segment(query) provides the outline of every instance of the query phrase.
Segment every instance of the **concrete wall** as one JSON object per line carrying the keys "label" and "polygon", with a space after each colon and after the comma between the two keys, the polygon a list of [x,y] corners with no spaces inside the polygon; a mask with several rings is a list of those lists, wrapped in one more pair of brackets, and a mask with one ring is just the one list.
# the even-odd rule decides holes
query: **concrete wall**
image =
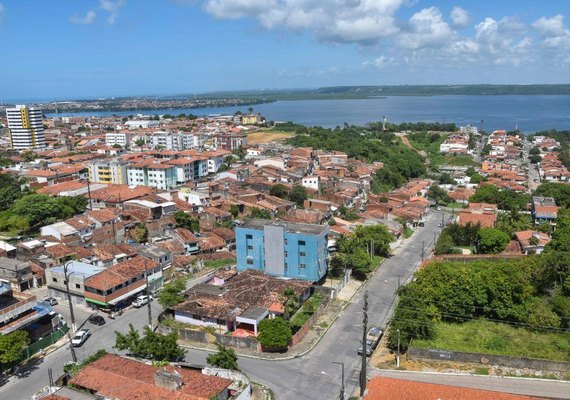
{"label": "concrete wall", "polygon": [[487,365],[500,365],[515,368],[527,368],[535,370],[557,371],[561,371],[565,372],[570,371],[570,362],[554,361],[535,359],[520,357],[503,356],[477,353],[473,353],[450,351],[431,349],[420,349],[410,347],[407,354],[408,359],[427,359],[445,361],[463,362],[472,363],[479,363]]}
{"label": "concrete wall", "polygon": [[242,337],[235,337],[217,333],[213,335],[216,337],[216,342],[222,345],[226,346],[230,346],[236,348],[245,348],[254,351],[260,351],[260,347],[259,343],[256,338]]}
{"label": "concrete wall", "polygon": [[241,390],[240,394],[236,397],[232,397],[232,399],[239,400],[248,400],[251,398],[252,390],[250,381],[248,377],[244,374],[240,372],[226,369],[216,368],[207,367],[202,370],[203,375],[215,376],[231,380],[234,382],[238,382],[238,386],[244,386]]}

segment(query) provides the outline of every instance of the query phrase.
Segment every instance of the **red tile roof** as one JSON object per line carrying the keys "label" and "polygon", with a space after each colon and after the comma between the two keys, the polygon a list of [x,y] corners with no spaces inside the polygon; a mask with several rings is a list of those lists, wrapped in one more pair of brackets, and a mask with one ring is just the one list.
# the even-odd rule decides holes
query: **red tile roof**
{"label": "red tile roof", "polygon": [[182,368],[175,369],[181,377],[182,385],[178,390],[168,390],[155,385],[155,374],[160,369],[165,369],[170,372],[174,371],[174,367],[157,367],[128,359],[112,354],[108,354],[87,366],[71,379],[71,384],[94,391],[106,397],[124,400],[200,400],[214,398],[231,384],[230,380],[214,376],[205,375],[198,371]]}
{"label": "red tile roof", "polygon": [[486,214],[472,213],[468,211],[461,211],[459,217],[459,224],[463,226],[469,224],[467,223],[472,223],[473,225],[480,224],[481,227],[486,228],[490,228],[494,227],[497,218],[496,214]]}
{"label": "red tile roof", "polygon": [[467,400],[526,400],[539,399],[534,397],[477,389],[446,385],[419,382],[408,380],[383,377],[375,377],[368,382],[367,392],[363,400]]}
{"label": "red tile roof", "polygon": [[145,270],[151,270],[157,267],[159,264],[153,260],[140,256],[130,259],[119,263],[85,280],[85,286],[101,290],[107,290],[112,288],[145,272]]}

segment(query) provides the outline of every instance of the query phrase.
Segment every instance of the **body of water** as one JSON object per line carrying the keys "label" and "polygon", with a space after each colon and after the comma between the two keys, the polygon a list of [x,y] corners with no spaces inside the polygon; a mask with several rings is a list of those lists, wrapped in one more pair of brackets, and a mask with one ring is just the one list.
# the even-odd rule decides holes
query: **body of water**
{"label": "body of water", "polygon": [[[570,95],[511,95],[509,96],[397,96],[381,98],[338,100],[300,100],[280,101],[252,106],[255,112],[264,115],[267,120],[282,121],[291,121],[309,126],[320,126],[333,128],[345,124],[363,125],[375,121],[380,121],[384,115],[393,123],[422,121],[429,122],[454,122],[459,125],[471,124],[479,127],[483,119],[483,129],[489,131],[497,129],[514,130],[517,126],[522,132],[529,133],[547,129],[570,130]],[[232,114],[238,111],[247,112],[248,106],[236,107],[202,108],[167,110],[169,109],[117,112],[95,112],[48,114],[52,116],[91,116],[145,114],[171,114],[190,113],[201,116],[212,114]]]}

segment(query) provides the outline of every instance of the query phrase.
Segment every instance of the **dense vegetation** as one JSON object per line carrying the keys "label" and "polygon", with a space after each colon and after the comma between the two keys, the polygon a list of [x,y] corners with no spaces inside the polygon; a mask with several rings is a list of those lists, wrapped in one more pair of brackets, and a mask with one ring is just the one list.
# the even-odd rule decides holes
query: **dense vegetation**
{"label": "dense vegetation", "polygon": [[[570,252],[551,252],[546,254],[512,260],[492,261],[482,261],[467,263],[445,262],[433,262],[416,274],[416,279],[401,290],[399,302],[392,321],[389,345],[394,349],[397,344],[396,329],[400,330],[404,350],[413,339],[431,340],[438,337],[437,324],[443,322],[457,325],[472,321],[486,320],[510,325],[525,334],[529,331],[545,334],[554,333],[561,334],[564,329],[570,328]],[[566,359],[570,359],[570,333],[564,333],[566,350]]]}
{"label": "dense vegetation", "polygon": [[[390,132],[384,132],[378,124],[373,124],[367,127],[350,126],[346,125],[342,128],[328,129],[317,127],[308,128],[301,125],[295,125],[294,131],[298,135],[287,140],[288,143],[297,147],[312,147],[316,149],[344,151],[350,157],[365,160],[371,162],[380,161],[384,163],[384,167],[375,174],[372,184],[372,190],[377,193],[388,191],[401,186],[408,180],[422,176],[426,171],[423,158],[415,151],[405,146],[400,139]],[[288,129],[293,129],[293,125],[287,124]],[[283,130],[283,126],[279,125],[279,129]]]}
{"label": "dense vegetation", "polygon": [[546,182],[538,187],[534,193],[534,195],[538,196],[553,197],[555,200],[557,205],[561,207],[570,208],[570,185],[562,183]]}
{"label": "dense vegetation", "polygon": [[500,210],[526,210],[531,200],[531,196],[527,194],[518,193],[511,190],[500,189],[493,185],[482,185],[477,188],[475,193],[469,200],[470,202],[479,203],[484,203],[497,204]]}
{"label": "dense vegetation", "polygon": [[115,331],[116,337],[116,342],[114,348],[118,350],[125,350],[136,356],[157,361],[178,361],[184,356],[185,352],[177,343],[178,336],[176,332],[171,333],[167,335],[162,335],[153,331],[146,325],[143,330],[143,336],[129,323],[129,331],[125,334]]}
{"label": "dense vegetation", "polygon": [[387,257],[390,251],[390,243],[394,240],[393,236],[384,225],[365,226],[361,225],[356,227],[351,236],[340,235],[337,239],[337,253],[330,259],[330,270],[331,276],[340,276],[345,269],[352,269],[353,277],[359,280],[364,280],[367,276],[381,260],[382,259],[377,257]]}

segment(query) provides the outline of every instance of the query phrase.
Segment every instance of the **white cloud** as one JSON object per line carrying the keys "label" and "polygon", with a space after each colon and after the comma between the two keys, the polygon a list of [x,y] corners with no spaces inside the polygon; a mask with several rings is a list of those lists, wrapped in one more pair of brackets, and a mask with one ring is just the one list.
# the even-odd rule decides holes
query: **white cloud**
{"label": "white cloud", "polygon": [[205,10],[217,18],[234,19],[247,17],[256,19],[265,29],[287,29],[296,32],[312,32],[319,40],[335,42],[349,42],[367,44],[374,43],[380,39],[398,32],[393,14],[404,4],[406,0],[330,0],[326,1],[312,0],[206,0],[204,4]]}
{"label": "white cloud", "polygon": [[450,14],[450,17],[452,21],[453,25],[459,28],[464,28],[468,26],[470,19],[470,15],[468,11],[458,6],[457,6],[452,9],[452,10]]}
{"label": "white cloud", "polygon": [[107,23],[111,24],[115,23],[119,13],[120,9],[127,5],[126,0],[99,0],[99,8],[109,13],[109,15],[107,18]]}
{"label": "white cloud", "polygon": [[95,21],[96,17],[96,13],[92,10],[88,10],[85,16],[83,17],[82,17],[78,15],[74,15],[69,18],[70,22],[74,24],[88,25],[93,23]]}
{"label": "white cloud", "polygon": [[532,26],[542,34],[549,37],[556,36],[561,36],[565,34],[564,19],[563,15],[557,15],[550,18],[542,17],[534,22]]}
{"label": "white cloud", "polygon": [[454,33],[449,26],[444,20],[439,10],[433,6],[422,10],[414,14],[409,20],[408,25],[408,29],[401,33],[397,39],[398,43],[405,48],[417,50],[418,49],[428,47],[440,47],[450,41],[453,37]]}

